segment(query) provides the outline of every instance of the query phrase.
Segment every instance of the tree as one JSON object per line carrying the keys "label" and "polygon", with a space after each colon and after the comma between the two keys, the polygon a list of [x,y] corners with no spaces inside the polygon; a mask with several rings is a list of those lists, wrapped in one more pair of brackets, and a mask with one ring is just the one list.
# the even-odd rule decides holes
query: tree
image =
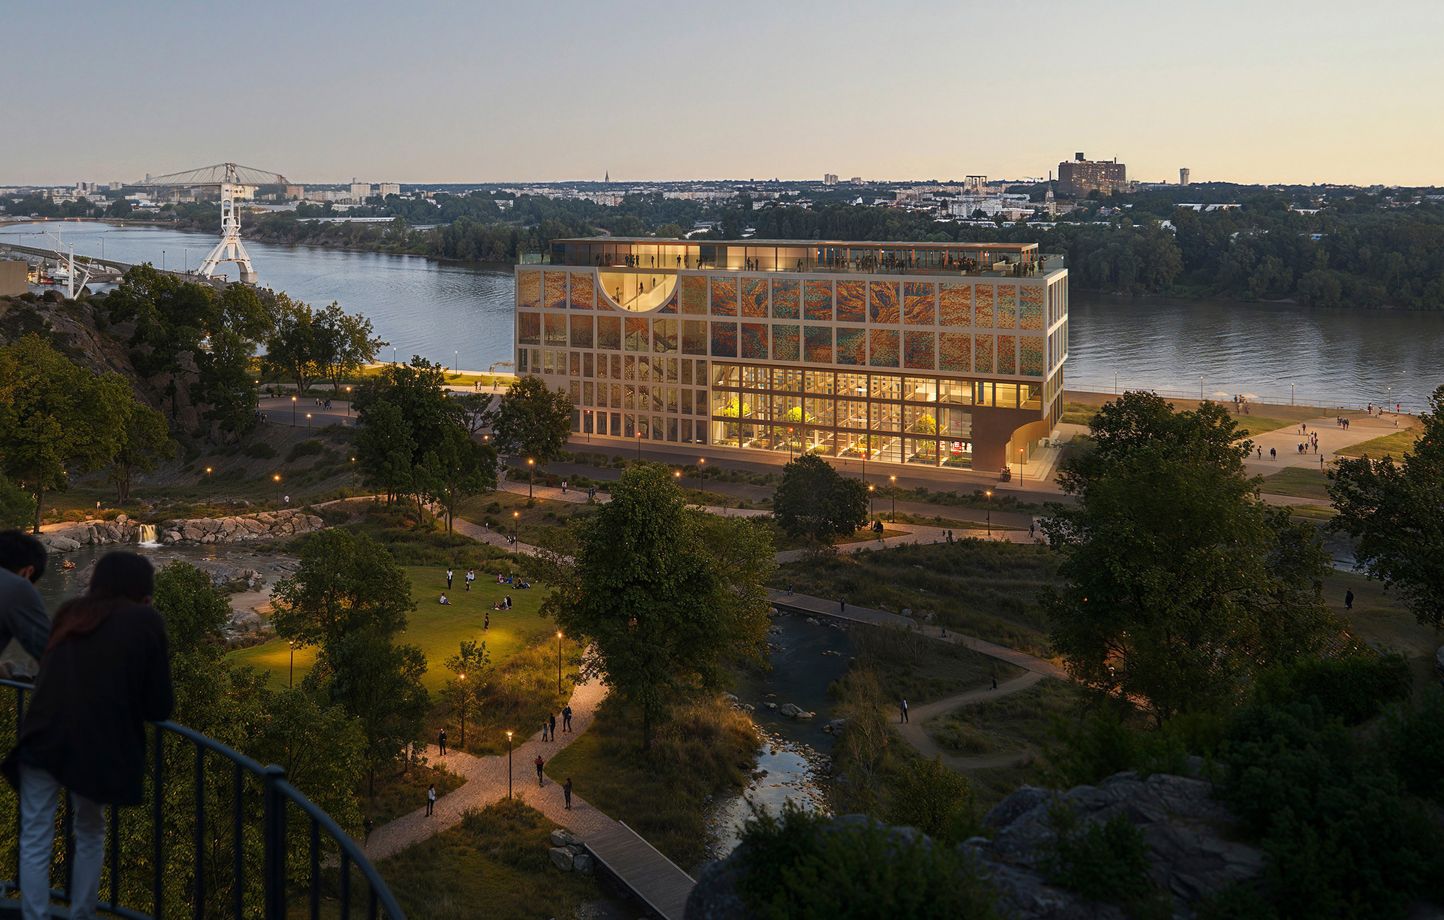
{"label": "tree", "polygon": [[439,442],[430,447],[423,456],[419,471],[421,490],[428,499],[441,505],[445,509],[448,533],[451,532],[457,503],[462,498],[495,488],[496,482],[495,452],[475,442],[467,430],[456,424],[443,429]]}
{"label": "tree", "polygon": [[927,759],[918,757],[911,760],[903,769],[892,795],[888,817],[890,823],[914,827],[938,841],[956,845],[974,834],[973,792],[967,778],[942,764],[940,758]]}
{"label": "tree", "polygon": [[558,456],[565,445],[570,432],[573,406],[565,392],[549,390],[541,377],[525,376],[515,382],[500,401],[494,425],[494,435],[499,451],[517,456],[527,456],[543,464]]}
{"label": "tree", "polygon": [[351,631],[324,648],[323,669],[327,676],[326,689],[332,702],[340,705],[360,722],[368,771],[368,794],[374,795],[375,769],[395,760],[424,734],[424,720],[429,707],[429,698],[421,680],[427,668],[424,653],[416,646],[393,643],[391,636],[375,626]]}
{"label": "tree", "polygon": [[792,537],[804,537],[817,543],[828,544],[836,537],[852,534],[868,520],[868,496],[865,485],[859,480],[841,476],[826,460],[811,454],[804,454],[786,465],[773,499],[774,517],[780,527]]}
{"label": "tree", "polygon": [[271,334],[265,342],[265,365],[272,372],[290,377],[295,383],[298,394],[305,392],[314,376],[321,372],[318,357],[321,351],[315,314],[310,306],[300,301],[293,301],[284,294],[277,294],[277,320]]}
{"label": "tree", "polygon": [[490,679],[491,658],[485,641],[461,640],[457,654],[450,656],[445,662],[445,667],[456,676],[448,683],[447,694],[454,704],[462,721],[462,741],[464,745],[464,719],[469,706],[474,713],[479,705],[482,693]]}
{"label": "tree", "polygon": [[124,408],[123,417],[113,420],[120,441],[110,462],[109,479],[116,488],[117,504],[129,503],[134,476],[138,472],[154,470],[156,458],[171,454],[174,448],[167,422],[162,414],[139,402],[132,400],[127,403],[118,401]]}
{"label": "tree", "polygon": [[1182,710],[1208,709],[1235,699],[1259,669],[1315,651],[1334,629],[1315,587],[1328,568],[1316,534],[1254,498],[1255,483],[1244,473],[1243,460],[1252,445],[1236,439],[1235,423],[1226,408],[1212,402],[1182,413],[1151,393],[1131,392],[1102,408],[1091,424],[1092,448],[1065,461],[1059,479],[1064,490],[1078,499],[1075,506],[1058,509],[1043,525],[1053,547],[1061,553],[1062,587],[1044,591],[1053,644],[1075,678],[1097,688],[1142,700],[1160,721]]}
{"label": "tree", "polygon": [[[579,551],[573,562],[558,571],[558,588],[544,607],[570,635],[586,637],[590,644],[583,669],[600,678],[642,713],[642,748],[650,749],[653,725],[665,714],[668,703],[723,683],[725,664],[746,656],[757,657],[765,637],[767,604],[754,586],[767,572],[748,572],[724,561],[724,554],[738,550],[740,530],[728,529],[721,545],[709,545],[699,513],[686,511],[682,495],[667,469],[651,464],[627,470],[613,491],[611,500],[579,525]],[[753,537],[752,542],[765,548],[766,542]]]}
{"label": "tree", "polygon": [[313,325],[316,364],[320,374],[332,383],[334,392],[338,392],[342,378],[359,372],[363,366],[374,360],[379,349],[388,343],[373,335],[372,322],[363,315],[345,313],[334,301],[314,316]]}
{"label": "tree", "polygon": [[0,473],[0,529],[17,528],[30,524],[35,516],[35,502],[34,497]]}
{"label": "tree", "polygon": [[1340,460],[1331,475],[1330,494],[1338,514],[1329,526],[1356,539],[1355,558],[1368,575],[1400,593],[1419,622],[1437,629],[1444,625],[1444,385],[1430,396],[1430,409],[1421,415],[1424,432],[1398,463],[1388,456],[1377,460],[1366,457]]}
{"label": "tree", "polygon": [[272,623],[280,637],[294,640],[299,644],[320,647],[323,654],[351,633],[371,629],[388,636],[404,631],[409,614],[415,609],[408,578],[384,546],[366,534],[338,528],[317,532],[306,539],[301,548],[299,565],[293,574],[277,582],[272,593],[277,602]]}
{"label": "tree", "polygon": [[46,491],[64,491],[72,475],[101,468],[115,456],[120,435],[113,419],[127,412],[135,400],[126,383],[115,374],[97,375],[71,361],[38,336],[31,334],[0,350],[0,473],[27,489],[34,498],[33,530],[38,533]]}

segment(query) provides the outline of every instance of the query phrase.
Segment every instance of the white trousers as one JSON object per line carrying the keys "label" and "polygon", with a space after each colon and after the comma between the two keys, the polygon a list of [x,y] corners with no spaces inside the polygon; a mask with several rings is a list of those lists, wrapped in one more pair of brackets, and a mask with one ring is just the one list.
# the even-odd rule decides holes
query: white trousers
{"label": "white trousers", "polygon": [[[23,920],[45,920],[49,917],[50,875],[55,827],[55,812],[62,787],[48,772],[21,765],[21,790],[20,879]],[[73,827],[76,838],[72,879],[71,917],[75,920],[91,920],[97,916],[98,891],[103,864],[106,823],[104,806],[77,795],[71,795],[74,806]]]}

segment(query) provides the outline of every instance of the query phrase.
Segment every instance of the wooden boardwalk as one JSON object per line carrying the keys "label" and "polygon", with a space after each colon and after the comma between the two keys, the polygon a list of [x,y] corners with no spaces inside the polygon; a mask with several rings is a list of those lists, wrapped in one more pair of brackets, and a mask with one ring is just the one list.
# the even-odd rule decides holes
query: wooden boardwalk
{"label": "wooden boardwalk", "polygon": [[582,842],[602,866],[623,884],[655,914],[668,920],[683,920],[688,897],[695,886],[694,879],[624,823],[611,820],[608,825],[583,835]]}

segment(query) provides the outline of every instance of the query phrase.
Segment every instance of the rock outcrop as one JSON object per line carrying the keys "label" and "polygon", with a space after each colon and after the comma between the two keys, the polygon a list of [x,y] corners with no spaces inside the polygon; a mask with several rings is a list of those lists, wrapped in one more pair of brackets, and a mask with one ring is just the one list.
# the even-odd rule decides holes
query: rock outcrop
{"label": "rock outcrop", "polygon": [[[1157,774],[1146,778],[1122,772],[1095,786],[1079,786],[1064,792],[1024,786],[995,806],[984,819],[989,836],[972,838],[960,845],[997,893],[999,914],[1021,920],[1124,920],[1126,914],[1115,906],[1090,901],[1047,882],[1044,866],[1055,849],[1058,835],[1052,823],[1056,807],[1069,808],[1079,827],[1105,822],[1119,814],[1139,828],[1147,848],[1150,879],[1171,898],[1173,917],[1193,918],[1195,904],[1231,885],[1257,877],[1265,867],[1262,851],[1240,840],[1237,819],[1212,796],[1213,787],[1206,781],[1181,776]],[[727,920],[749,916],[737,888],[746,842],[725,859],[703,867],[686,909],[689,920]],[[871,821],[863,816],[851,815],[833,819],[825,829],[840,829]],[[919,832],[910,828],[890,828],[900,841],[915,840]]]}
{"label": "rock outcrop", "polygon": [[141,524],[122,515],[111,521],[97,520],[80,522],[44,532],[39,538],[51,553],[69,552],[84,546],[136,544],[149,537],[163,544],[196,544],[237,543],[284,538],[325,528],[322,518],[299,509],[284,509],[279,511],[225,517],[171,520],[157,525]]}

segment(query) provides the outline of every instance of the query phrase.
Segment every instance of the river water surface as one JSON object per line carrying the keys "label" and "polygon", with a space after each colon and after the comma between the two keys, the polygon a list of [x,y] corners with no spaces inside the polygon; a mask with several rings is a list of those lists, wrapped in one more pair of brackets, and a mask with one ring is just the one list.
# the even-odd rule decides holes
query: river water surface
{"label": "river water surface", "polygon": [[[1155,389],[1166,395],[1225,398],[1244,393],[1259,401],[1344,406],[1400,402],[1416,412],[1444,378],[1444,312],[1318,310],[1291,304],[1248,304],[1211,300],[1103,298],[1075,293],[1071,300],[1071,352],[1064,372],[1068,389],[1106,392],[1130,387]],[[338,301],[345,309],[370,316],[378,334],[390,343],[381,359],[418,354],[444,364],[484,370],[493,363],[512,360],[514,281],[509,267],[441,263],[421,257],[246,242],[262,283],[314,305]],[[45,248],[58,248],[42,231],[56,232],[79,254],[193,269],[216,242],[212,234],[89,222],[53,222],[42,224],[0,224],[0,239]]]}

